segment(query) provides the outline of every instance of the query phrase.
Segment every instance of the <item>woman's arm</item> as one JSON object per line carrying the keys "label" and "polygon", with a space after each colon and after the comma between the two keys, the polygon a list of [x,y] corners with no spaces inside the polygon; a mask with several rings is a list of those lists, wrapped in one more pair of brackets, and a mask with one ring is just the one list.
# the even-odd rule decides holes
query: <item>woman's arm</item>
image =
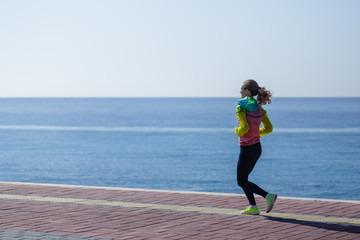
{"label": "woman's arm", "polygon": [[249,127],[246,116],[245,111],[241,106],[237,106],[236,110],[236,114],[238,119],[239,125],[239,127],[235,127],[235,131],[236,135],[241,136],[245,135],[248,132],[249,128]]}
{"label": "woman's arm", "polygon": [[272,124],[266,112],[265,113],[265,114],[262,120],[263,127],[261,128],[260,129],[260,137],[264,136],[272,132],[273,128]]}

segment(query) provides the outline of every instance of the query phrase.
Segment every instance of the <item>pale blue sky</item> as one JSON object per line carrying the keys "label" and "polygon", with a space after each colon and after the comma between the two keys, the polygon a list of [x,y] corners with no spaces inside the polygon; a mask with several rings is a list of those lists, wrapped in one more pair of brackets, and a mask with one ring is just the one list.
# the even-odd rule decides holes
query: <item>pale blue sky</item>
{"label": "pale blue sky", "polygon": [[360,0],[265,0],[239,1],[217,0],[132,0],[124,1],[96,0],[0,0],[0,97],[237,97],[243,79],[253,78],[273,91],[275,96],[284,97],[313,96],[353,96],[360,97]]}

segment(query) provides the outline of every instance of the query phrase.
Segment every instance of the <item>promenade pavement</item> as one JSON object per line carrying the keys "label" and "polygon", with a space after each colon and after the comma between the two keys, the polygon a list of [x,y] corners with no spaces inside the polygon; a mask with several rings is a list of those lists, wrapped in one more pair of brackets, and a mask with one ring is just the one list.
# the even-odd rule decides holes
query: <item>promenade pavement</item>
{"label": "promenade pavement", "polygon": [[[304,240],[313,239],[360,239],[360,201],[351,201],[308,199],[285,198],[279,197],[271,213],[267,214],[263,212],[258,216],[244,216],[239,211],[247,206],[247,201],[244,195],[188,192],[163,191],[139,189],[131,189],[40,184],[0,182],[0,240],[22,239],[37,240],[86,240],[121,239],[204,239],[300,239]],[[262,198],[257,198],[259,209],[264,211],[266,203]]]}

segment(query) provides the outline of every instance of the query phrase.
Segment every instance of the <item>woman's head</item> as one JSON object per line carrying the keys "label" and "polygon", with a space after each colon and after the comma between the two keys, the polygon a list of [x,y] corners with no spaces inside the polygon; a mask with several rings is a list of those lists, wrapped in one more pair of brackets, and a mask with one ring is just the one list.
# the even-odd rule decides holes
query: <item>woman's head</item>
{"label": "woman's head", "polygon": [[259,105],[264,105],[268,103],[270,104],[271,102],[272,93],[268,90],[267,91],[264,87],[260,87],[256,81],[252,79],[251,79],[244,81],[241,87],[240,94],[241,92],[241,97],[243,98],[247,96],[249,97],[253,97],[257,96],[256,100]]}
{"label": "woman's head", "polygon": [[253,97],[257,95],[258,93],[259,87],[258,83],[254,80],[253,79],[249,79],[249,80],[244,81],[242,85],[240,93],[242,94],[242,97],[247,97],[245,96]]}

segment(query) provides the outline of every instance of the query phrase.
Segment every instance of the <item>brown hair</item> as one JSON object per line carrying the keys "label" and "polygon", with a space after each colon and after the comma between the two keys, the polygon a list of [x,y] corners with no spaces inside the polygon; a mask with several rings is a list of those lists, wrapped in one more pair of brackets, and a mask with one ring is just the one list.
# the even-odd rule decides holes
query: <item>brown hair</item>
{"label": "brown hair", "polygon": [[256,81],[252,79],[251,79],[244,81],[243,85],[244,89],[248,89],[253,97],[257,96],[256,100],[259,105],[266,105],[267,103],[270,104],[271,102],[272,93],[264,87],[260,87]]}

